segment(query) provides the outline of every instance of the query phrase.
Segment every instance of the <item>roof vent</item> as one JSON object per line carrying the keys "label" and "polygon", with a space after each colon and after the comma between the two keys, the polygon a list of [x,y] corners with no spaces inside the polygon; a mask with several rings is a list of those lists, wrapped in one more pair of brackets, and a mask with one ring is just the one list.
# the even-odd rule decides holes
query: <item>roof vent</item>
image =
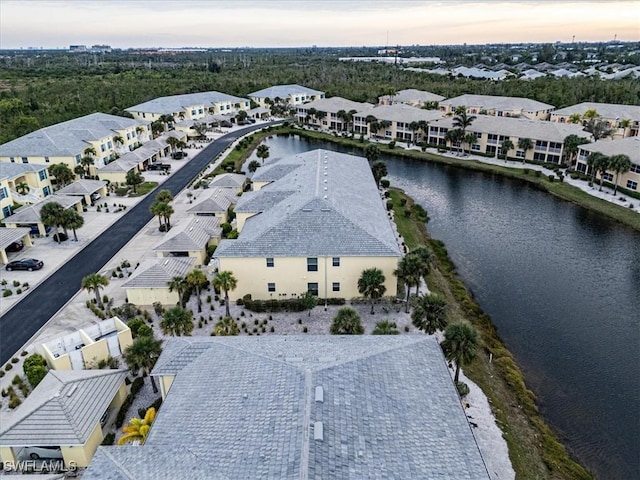
{"label": "roof vent", "polygon": [[319,441],[323,441],[323,423],[321,422],[314,422],[314,440]]}
{"label": "roof vent", "polygon": [[321,386],[316,386],[315,391],[315,401],[317,402],[321,402],[321,404],[324,400],[324,394],[323,387]]}
{"label": "roof vent", "polygon": [[329,188],[325,186],[324,189],[324,191],[327,191],[328,189]]}
{"label": "roof vent", "polygon": [[328,197],[327,195],[323,195],[325,196],[323,197],[325,200],[329,198]]}
{"label": "roof vent", "polygon": [[77,389],[77,385],[73,385],[69,391],[66,395],[67,397],[71,397],[75,392]]}

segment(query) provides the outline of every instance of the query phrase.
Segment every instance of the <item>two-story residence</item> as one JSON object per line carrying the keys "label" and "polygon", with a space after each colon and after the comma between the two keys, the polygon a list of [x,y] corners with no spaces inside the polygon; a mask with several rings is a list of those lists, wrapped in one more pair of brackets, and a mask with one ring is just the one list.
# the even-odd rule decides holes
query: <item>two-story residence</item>
{"label": "two-story residence", "polygon": [[[477,139],[471,146],[471,151],[494,155],[503,154],[501,147],[502,143],[507,139],[511,141],[515,148],[505,153],[510,157],[525,160],[556,163],[561,163],[564,151],[564,141],[567,136],[574,135],[588,139],[590,134],[586,132],[578,125],[564,124],[519,118],[511,118],[483,115],[477,115],[471,126],[466,129],[467,133],[474,133]],[[454,128],[454,118],[448,117],[429,123],[428,143],[435,145],[446,145],[446,135],[447,131]],[[526,151],[518,147],[520,139],[530,139],[532,148]],[[470,147],[465,143],[465,149]]]}
{"label": "two-story residence", "polygon": [[298,106],[296,117],[300,122],[319,128],[321,130],[348,130],[352,125],[353,118],[351,116],[351,122],[342,114],[353,115],[361,110],[373,107],[371,103],[364,103],[356,102],[340,97],[332,97],[317,100]]}
{"label": "two-story residence", "polygon": [[[629,171],[621,174],[616,179],[616,172],[609,170],[601,176],[603,180],[613,183],[617,181],[617,184],[622,187],[635,192],[639,191],[640,179],[640,136],[634,136],[622,139],[612,140],[603,139],[593,143],[578,146],[578,151],[576,167],[577,171],[587,174],[591,173],[587,164],[587,160],[590,154],[594,152],[599,152],[609,157],[616,155],[627,155],[631,161],[631,166]],[[596,178],[600,177],[599,172]]]}
{"label": "two-story residence", "polygon": [[234,113],[240,110],[250,110],[250,100],[214,91],[160,97],[125,109],[132,114],[135,119],[154,121],[163,116],[173,116],[175,121],[184,120],[195,120],[203,118],[208,115]]}
{"label": "two-story residence", "polygon": [[235,209],[239,238],[221,240],[214,256],[219,261],[219,269],[231,271],[238,280],[237,288],[229,293],[234,300],[250,293],[254,299],[289,298],[309,292],[321,298],[350,298],[360,296],[356,283],[364,269],[376,267],[383,271],[387,293],[395,296],[397,280],[393,273],[401,256],[401,252],[368,163],[364,158],[323,150],[315,150],[275,161],[259,169],[254,176],[254,187],[259,186],[260,190],[243,193]]}
{"label": "two-story residence", "polygon": [[48,165],[25,164],[19,163],[4,163],[0,165],[0,220],[12,215],[15,204],[34,203],[51,194],[52,188],[48,172]]}
{"label": "two-story residence", "polygon": [[395,104],[391,105],[379,105],[366,109],[361,110],[354,115],[354,132],[391,140],[395,139],[412,142],[418,141],[424,137],[427,131],[427,123],[442,118],[442,113],[437,110],[427,110],[414,106],[402,104]]}
{"label": "two-story residence", "polygon": [[487,115],[491,115],[499,117],[513,117],[520,118],[522,117],[534,120],[548,120],[550,114],[555,108],[555,106],[536,101],[529,98],[469,94],[465,94],[460,96],[440,101],[439,104],[441,111],[445,114],[453,114],[458,107],[465,107],[468,114],[476,115],[478,114]]}
{"label": "two-story residence", "polygon": [[294,84],[288,85],[279,85],[266,88],[249,94],[249,98],[255,102],[261,107],[269,107],[271,103],[275,103],[280,102],[295,106],[320,99],[325,98],[325,93],[321,91],[315,90],[307,87]]}
{"label": "two-story residence", "polygon": [[64,163],[72,170],[77,166],[82,164],[82,157],[91,157],[95,169],[105,165],[120,155],[133,150],[151,139],[150,122],[101,113],[94,113],[88,115],[40,129],[1,145],[0,146],[0,162],[50,165]]}
{"label": "two-story residence", "polygon": [[613,129],[613,138],[620,138],[638,136],[640,131],[640,106],[636,105],[608,104],[604,103],[585,102],[564,108],[552,112],[550,120],[554,122],[565,123],[569,123],[572,116],[576,115],[583,117],[587,111],[595,111],[603,121],[607,123],[609,127]]}

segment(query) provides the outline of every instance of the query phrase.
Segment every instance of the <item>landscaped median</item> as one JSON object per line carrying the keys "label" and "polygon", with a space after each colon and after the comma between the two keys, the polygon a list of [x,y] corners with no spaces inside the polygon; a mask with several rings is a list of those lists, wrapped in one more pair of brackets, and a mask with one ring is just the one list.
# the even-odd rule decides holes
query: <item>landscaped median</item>
{"label": "landscaped median", "polygon": [[586,469],[571,459],[566,450],[539,414],[534,394],[527,388],[522,372],[500,338],[491,320],[473,300],[462,281],[457,278],[455,266],[449,258],[444,243],[429,237],[425,223],[413,215],[406,215],[405,211],[411,211],[414,204],[413,200],[401,191],[391,188],[390,197],[398,230],[409,250],[425,244],[432,249],[438,261],[428,278],[428,288],[443,297],[447,301],[450,323],[464,319],[470,321],[481,334],[482,350],[473,363],[464,369],[465,375],[480,387],[489,400],[498,424],[502,429],[509,448],[509,456],[518,479],[547,478],[572,480],[593,478]]}

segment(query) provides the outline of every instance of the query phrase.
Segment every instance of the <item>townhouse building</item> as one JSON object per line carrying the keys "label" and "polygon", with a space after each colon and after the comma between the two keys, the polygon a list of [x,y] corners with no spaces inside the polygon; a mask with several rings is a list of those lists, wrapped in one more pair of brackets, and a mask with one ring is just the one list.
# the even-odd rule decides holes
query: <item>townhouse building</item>
{"label": "townhouse building", "polygon": [[150,122],[101,113],[95,113],[88,115],[40,129],[1,145],[0,146],[0,162],[47,165],[64,163],[72,170],[77,166],[82,164],[82,157],[91,157],[94,169],[107,164],[119,156],[131,151],[151,139]]}
{"label": "townhouse building", "polygon": [[321,298],[350,298],[360,296],[356,284],[363,270],[376,267],[383,271],[387,294],[395,295],[398,280],[393,273],[402,254],[367,161],[363,158],[324,150],[315,150],[275,161],[259,169],[256,173],[253,185],[259,184],[259,190],[243,193],[235,209],[239,238],[221,240],[214,256],[219,261],[219,270],[230,270],[238,280],[238,287],[229,294],[234,301],[249,293],[254,299],[291,298],[309,292]]}
{"label": "townhouse building", "polygon": [[298,106],[296,116],[297,120],[301,122],[325,131],[332,130],[346,131],[352,126],[354,114],[364,109],[374,107],[369,103],[364,103],[352,101],[341,97],[332,97],[317,100]]}
{"label": "townhouse building", "polygon": [[396,139],[411,142],[421,141],[426,135],[428,122],[443,118],[442,113],[438,110],[426,110],[418,107],[401,104],[379,105],[366,109],[361,110],[353,115],[354,132],[385,139],[392,140]]}
{"label": "townhouse building", "polygon": [[294,84],[288,85],[278,85],[266,88],[249,94],[248,97],[255,102],[261,107],[268,108],[271,103],[281,103],[295,106],[320,99],[325,99],[325,92],[312,89],[307,87]]}
{"label": "townhouse building", "polygon": [[430,104],[436,104],[446,98],[444,97],[430,92],[413,89],[405,89],[399,91],[394,95],[383,95],[378,98],[378,103],[381,105],[390,105],[399,103],[421,108]]}
{"label": "townhouse building", "polygon": [[550,119],[552,122],[569,123],[573,114],[582,117],[589,111],[595,111],[599,116],[613,130],[613,138],[623,138],[627,137],[638,136],[640,131],[640,106],[636,105],[608,104],[606,103],[585,102],[557,110],[551,113]]}
{"label": "townhouse building", "polygon": [[35,203],[52,194],[52,188],[48,171],[48,165],[44,165],[16,163],[2,163],[0,166],[0,220],[7,218],[13,213],[16,205],[28,203]]}
{"label": "townhouse building", "polygon": [[548,120],[550,114],[555,108],[555,106],[547,104],[526,98],[520,97],[494,96],[486,95],[465,94],[460,96],[440,101],[439,105],[441,110],[445,114],[453,114],[458,107],[465,107],[468,114],[476,115],[478,114],[502,117],[528,118],[534,120]]}
{"label": "townhouse building", "polygon": [[[567,136],[574,135],[588,139],[591,135],[578,125],[548,122],[519,118],[512,118],[483,115],[477,115],[471,126],[466,129],[466,133],[473,133],[476,137],[476,141],[470,147],[471,151],[493,155],[506,154],[510,157],[524,160],[557,163],[561,162],[564,152],[564,141]],[[454,119],[449,117],[429,122],[428,143],[443,146],[447,144],[446,137],[447,131],[454,129]],[[532,148],[526,151],[518,147],[519,141],[526,138],[530,139]],[[515,147],[507,152],[502,152],[501,145],[507,138]],[[453,146],[459,147],[460,143]]]}
{"label": "townhouse building", "polygon": [[238,97],[215,91],[204,92],[160,97],[125,109],[136,119],[150,121],[158,120],[162,117],[172,116],[175,121],[186,120],[196,120],[201,119],[209,115],[230,114],[236,113],[240,110],[250,110],[250,103],[248,99]]}
{"label": "townhouse building", "polygon": [[582,173],[588,174],[592,173],[587,163],[589,155],[595,152],[599,152],[609,157],[623,154],[628,156],[631,161],[631,166],[629,171],[621,174],[616,179],[616,173],[612,169],[606,172],[601,176],[599,172],[596,177],[612,183],[617,182],[618,185],[629,190],[636,192],[640,191],[638,187],[640,184],[640,136],[634,136],[621,139],[611,140],[603,139],[596,142],[579,146],[576,166],[576,170]]}

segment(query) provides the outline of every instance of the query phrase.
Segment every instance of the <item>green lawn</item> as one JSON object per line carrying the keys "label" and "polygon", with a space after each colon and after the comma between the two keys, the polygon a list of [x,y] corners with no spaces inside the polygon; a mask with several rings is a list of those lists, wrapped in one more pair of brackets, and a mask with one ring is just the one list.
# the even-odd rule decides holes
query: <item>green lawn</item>
{"label": "green lawn", "polygon": [[144,182],[136,187],[136,193],[133,192],[133,189],[130,189],[128,196],[131,197],[137,197],[142,196],[147,194],[151,191],[158,186],[158,182]]}

